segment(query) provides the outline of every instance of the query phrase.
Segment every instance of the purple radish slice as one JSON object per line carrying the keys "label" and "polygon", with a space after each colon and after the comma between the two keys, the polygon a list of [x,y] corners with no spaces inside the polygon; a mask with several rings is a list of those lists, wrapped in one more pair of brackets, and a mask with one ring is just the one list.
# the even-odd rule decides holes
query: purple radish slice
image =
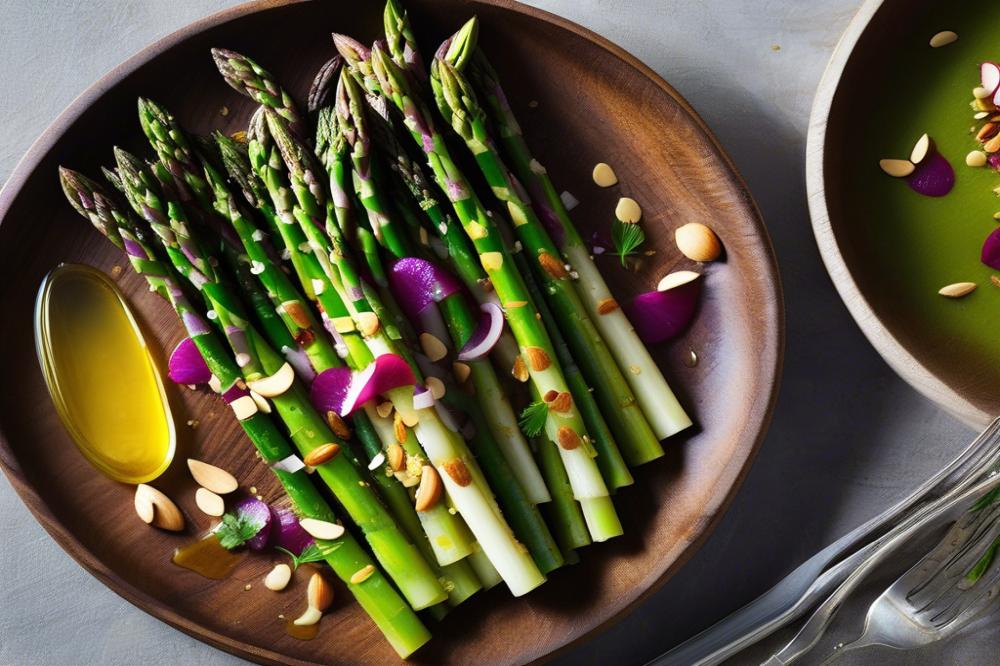
{"label": "purple radish slice", "polygon": [[359,372],[353,372],[345,368],[330,368],[319,375],[313,383],[310,390],[312,403],[323,412],[332,411],[342,416],[348,416],[363,404],[388,391],[399,387],[415,385],[416,378],[406,361],[397,355],[385,354],[378,357],[363,370]]}
{"label": "purple radish slice", "polygon": [[168,363],[168,377],[177,384],[189,385],[207,384],[211,378],[212,374],[196,345],[191,338],[184,338],[171,353]]}
{"label": "purple radish slice", "polygon": [[473,361],[483,358],[492,350],[499,340],[504,328],[504,315],[501,307],[494,303],[490,302],[481,304],[480,308],[484,316],[481,317],[476,329],[462,348],[457,357],[458,361]]}
{"label": "purple radish slice", "polygon": [[981,75],[981,86],[985,89],[989,91],[993,97],[1000,87],[1000,65],[994,62],[986,61],[980,65]]}
{"label": "purple radish slice", "polygon": [[640,294],[626,307],[626,313],[644,343],[653,344],[675,337],[685,330],[694,317],[700,292],[700,280],[693,280],[664,291],[657,291]]}
{"label": "purple radish slice", "polygon": [[270,508],[266,503],[253,497],[248,497],[238,502],[234,509],[235,514],[241,519],[258,526],[258,530],[245,544],[251,549],[257,551],[262,550],[266,547],[270,537],[272,516]]}
{"label": "purple radish slice", "polygon": [[908,185],[916,192],[925,196],[936,197],[944,196],[950,192],[955,182],[955,172],[948,160],[939,153],[936,152],[926,158],[919,164],[911,175],[906,178]]}
{"label": "purple radish slice", "polygon": [[315,540],[301,526],[297,517],[292,511],[286,508],[277,509],[277,530],[273,545],[284,549],[298,556]]}
{"label": "purple radish slice", "polygon": [[396,262],[391,268],[388,276],[392,292],[396,295],[400,305],[411,319],[417,319],[421,311],[453,294],[461,291],[461,285],[448,271],[431,262],[416,258],[405,258]]}
{"label": "purple radish slice", "polygon": [[981,259],[982,263],[996,270],[1000,270],[1000,226],[988,235],[983,244],[981,254]]}

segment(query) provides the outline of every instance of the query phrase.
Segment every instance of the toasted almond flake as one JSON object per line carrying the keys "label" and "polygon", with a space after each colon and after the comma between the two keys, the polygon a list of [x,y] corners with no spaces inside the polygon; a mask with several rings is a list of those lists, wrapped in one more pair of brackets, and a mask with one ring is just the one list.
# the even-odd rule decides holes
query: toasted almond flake
{"label": "toasted almond flake", "polygon": [[301,302],[297,300],[290,300],[282,303],[281,306],[295,324],[301,328],[310,328],[311,324],[310,318],[305,308]]}
{"label": "toasted almond flake", "polygon": [[280,591],[286,588],[290,581],[292,572],[288,564],[283,563],[279,563],[266,575],[263,582],[266,588],[273,591]]}
{"label": "toasted almond flake", "polygon": [[398,444],[404,444],[407,440],[407,433],[405,425],[402,420],[401,415],[397,412],[395,416],[393,425],[394,429],[394,435]]}
{"label": "toasted almond flake", "polygon": [[[260,412],[266,414],[270,414],[272,410],[270,404],[267,399],[251,389],[250,394]],[[196,427],[197,422],[193,423]]]}
{"label": "toasted almond flake", "polygon": [[915,167],[913,163],[908,160],[892,159],[881,159],[879,163],[880,168],[887,174],[893,177],[905,177],[913,173]]}
{"label": "toasted almond flake", "polygon": [[988,90],[988,89],[981,86],[977,86],[972,90],[973,96],[977,99],[983,99],[991,97],[992,91]]}
{"label": "toasted almond flake", "polygon": [[605,315],[617,310],[619,306],[614,298],[607,298],[600,300],[597,304],[597,312],[601,315]]}
{"label": "toasted almond flake", "polygon": [[638,223],[642,216],[642,212],[638,203],[633,199],[629,197],[621,197],[618,202],[615,211],[616,218],[624,223]]}
{"label": "toasted almond flake", "polygon": [[324,540],[332,540],[340,538],[344,533],[344,527],[338,524],[312,518],[304,518],[299,521],[301,527],[315,539]]}
{"label": "toasted almond flake", "polygon": [[543,402],[550,403],[556,399],[559,395],[559,391],[554,389],[550,389],[545,393],[543,397]]}
{"label": "toasted almond flake", "polygon": [[1000,151],[1000,134],[992,138],[983,145],[983,148],[986,152],[991,154]]}
{"label": "toasted almond flake", "polygon": [[331,442],[322,445],[311,451],[304,457],[303,462],[309,466],[316,467],[329,461],[335,457],[340,452],[340,445]]}
{"label": "toasted almond flake", "polygon": [[543,371],[549,368],[551,364],[551,359],[545,350],[539,347],[528,347],[524,349],[528,362],[532,370],[539,372]]}
{"label": "toasted almond flake", "polygon": [[392,443],[387,448],[385,454],[386,458],[391,469],[396,472],[403,471],[406,467],[406,454],[402,446],[397,443]]}
{"label": "toasted almond flake", "polygon": [[511,373],[514,378],[520,382],[527,382],[530,376],[527,366],[520,355],[515,358]]}
{"label": "toasted almond flake", "polygon": [[928,154],[931,148],[931,140],[928,134],[924,133],[917,141],[911,151],[910,160],[914,165],[919,164]]}
{"label": "toasted almond flake", "polygon": [[480,257],[482,265],[487,272],[494,272],[500,270],[503,264],[503,254],[500,252],[485,252]]}
{"label": "toasted almond flake", "polygon": [[435,469],[432,466],[426,465],[421,468],[419,485],[415,495],[415,510],[419,512],[424,512],[434,507],[438,502],[442,496],[443,488],[440,477]]}
{"label": "toasted almond flake", "polygon": [[459,383],[464,383],[469,377],[471,373],[471,367],[467,364],[463,362],[455,362],[452,367],[454,376]]}
{"label": "toasted almond flake", "polygon": [[559,446],[565,450],[573,450],[579,447],[581,443],[581,438],[573,429],[566,426],[561,426],[557,432],[557,438]]}
{"label": "toasted almond flake", "polygon": [[455,458],[447,461],[442,465],[446,474],[460,487],[466,487],[471,484],[472,480],[471,474],[465,462],[460,458]]}
{"label": "toasted almond flake", "polygon": [[718,237],[708,226],[698,223],[688,223],[678,228],[675,232],[675,241],[679,250],[688,258],[694,261],[703,262],[713,261],[720,256],[722,249]]}
{"label": "toasted almond flake", "polygon": [[310,626],[319,622],[323,614],[317,609],[310,607],[308,607],[298,618],[293,621],[293,624],[297,626]]}
{"label": "toasted almond flake", "polygon": [[334,597],[334,590],[322,575],[315,573],[310,577],[307,589],[307,603],[310,608],[314,608],[322,612],[329,608],[333,601]]}
{"label": "toasted almond flake", "polygon": [[999,288],[1000,288],[1000,277],[999,277],[995,275],[991,275],[990,278],[991,283],[995,286]]}
{"label": "toasted almond flake", "polygon": [[209,380],[208,384],[211,390],[216,393],[221,393],[221,382],[216,375],[212,374]]}
{"label": "toasted almond flake", "polygon": [[522,307],[527,305],[527,301],[519,300],[514,301],[510,301],[505,305],[505,309],[509,310]]}
{"label": "toasted almond flake", "polygon": [[981,111],[974,114],[973,118],[977,120],[980,120],[985,118],[990,115],[988,112]]}
{"label": "toasted almond flake", "polygon": [[200,486],[220,495],[224,495],[235,491],[239,485],[237,479],[230,473],[218,467],[197,459],[189,458],[186,463],[193,478]]}
{"label": "toasted almond flake", "polygon": [[373,575],[375,571],[375,565],[369,564],[364,567],[353,574],[350,579],[350,583],[356,585],[361,584]]}
{"label": "toasted almond flake", "polygon": [[929,43],[932,48],[938,48],[953,43],[958,39],[958,35],[953,31],[949,30],[945,30],[937,33],[931,37]]}
{"label": "toasted almond flake", "polygon": [[417,411],[411,407],[397,410],[401,418],[404,425],[411,428],[416,426],[419,421],[419,415]]}
{"label": "toasted almond flake", "polygon": [[388,400],[383,400],[377,403],[375,408],[376,412],[380,417],[384,418],[388,418],[391,414],[393,410],[393,403]]}
{"label": "toasted almond flake", "polygon": [[359,331],[366,337],[372,336],[380,330],[380,321],[377,315],[373,312],[366,312],[359,312],[357,316],[357,322]]}
{"label": "toasted almond flake", "polygon": [[693,271],[675,271],[663,277],[659,282],[657,286],[657,291],[665,291],[688,283],[699,278],[700,274]]}
{"label": "toasted almond flake", "polygon": [[594,166],[592,174],[593,181],[600,187],[610,187],[618,183],[617,175],[611,166],[602,162]]}
{"label": "toasted almond flake", "polygon": [[976,138],[981,142],[986,141],[996,135],[1000,129],[1000,125],[993,122],[986,122],[977,133]]}
{"label": "toasted almond flake", "polygon": [[966,296],[977,288],[976,283],[970,282],[960,282],[958,283],[954,283],[941,288],[938,292],[941,295],[950,298],[960,298]]}
{"label": "toasted almond flake", "polygon": [[153,506],[153,516],[151,522],[153,526],[170,531],[179,531],[183,529],[185,521],[182,513],[175,503],[161,491],[146,484],[138,484],[136,488],[136,495],[142,497],[136,500],[139,504],[145,505],[147,501]]}
{"label": "toasted almond flake", "polygon": [[138,486],[134,495],[134,505],[136,512],[144,523],[148,524],[152,524],[155,516],[155,507],[149,494],[141,491]]}
{"label": "toasted almond flake", "polygon": [[550,403],[550,409],[557,413],[565,413],[569,412],[573,404],[572,395],[568,392],[560,392]]}
{"label": "toasted almond flake", "polygon": [[419,341],[422,349],[431,362],[436,362],[447,356],[448,350],[444,343],[434,335],[425,332],[420,334]]}
{"label": "toasted almond flake", "polygon": [[973,167],[983,167],[987,162],[987,156],[983,151],[977,150],[973,150],[966,156],[965,161],[968,166]]}
{"label": "toasted almond flake", "polygon": [[440,400],[446,394],[446,388],[443,382],[439,378],[431,376],[432,377],[427,377],[425,381],[427,389],[430,390],[432,397],[436,400]]}
{"label": "toasted almond flake", "polygon": [[329,426],[334,435],[343,440],[346,440],[350,438],[352,433],[345,421],[336,412],[330,411],[326,411],[326,419]]}
{"label": "toasted almond flake", "polygon": [[197,489],[195,496],[195,502],[199,509],[207,515],[215,517],[222,516],[225,512],[225,504],[223,498],[206,488],[202,487]]}
{"label": "toasted almond flake", "polygon": [[471,221],[466,228],[467,233],[470,238],[474,240],[485,238],[488,234],[487,228],[475,221]]}
{"label": "toasted almond flake", "polygon": [[247,382],[248,387],[262,396],[271,398],[279,396],[286,392],[293,384],[295,380],[295,374],[294,370],[290,364],[286,362],[272,375],[259,379]]}
{"label": "toasted almond flake", "polygon": [[545,272],[555,279],[561,279],[567,277],[569,274],[563,262],[558,259],[551,254],[543,250],[539,253],[538,258],[539,263]]}

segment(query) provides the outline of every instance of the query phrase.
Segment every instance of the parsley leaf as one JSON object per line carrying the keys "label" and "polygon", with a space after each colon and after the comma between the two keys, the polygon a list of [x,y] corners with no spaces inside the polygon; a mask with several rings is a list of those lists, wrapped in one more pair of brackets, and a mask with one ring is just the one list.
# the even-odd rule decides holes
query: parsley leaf
{"label": "parsley leaf", "polygon": [[637,248],[645,241],[645,235],[643,230],[638,224],[632,223],[624,223],[619,220],[614,220],[612,227],[612,239],[616,253],[619,257],[624,268],[625,264],[625,258],[636,253]]}
{"label": "parsley leaf", "polygon": [[252,520],[247,515],[238,515],[227,513],[222,516],[222,522],[215,531],[215,535],[223,547],[230,550],[240,547],[259,532],[262,527],[260,523]]}
{"label": "parsley leaf", "polygon": [[280,547],[275,548],[285,553],[292,559],[293,570],[297,569],[300,565],[323,560],[340,547],[343,543],[339,541],[337,542],[326,542],[322,547],[318,542],[313,542],[298,555],[296,555],[287,549]]}
{"label": "parsley leaf", "polygon": [[527,407],[522,412],[519,419],[519,424],[524,434],[531,438],[541,433],[545,426],[548,414],[548,406],[543,402],[534,402]]}

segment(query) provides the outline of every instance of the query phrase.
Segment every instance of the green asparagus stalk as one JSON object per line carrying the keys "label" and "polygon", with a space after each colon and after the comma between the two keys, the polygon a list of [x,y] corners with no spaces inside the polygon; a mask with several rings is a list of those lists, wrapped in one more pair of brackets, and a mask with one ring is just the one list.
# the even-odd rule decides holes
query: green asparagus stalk
{"label": "green asparagus stalk", "polygon": [[600,304],[613,302],[614,298],[576,228],[563,201],[551,180],[547,171],[531,153],[496,73],[481,49],[476,49],[466,68],[476,90],[485,101],[489,116],[517,176],[530,193],[534,207],[554,229],[553,238],[559,242],[560,248],[580,277],[574,284],[590,315],[610,349],[636,396],[642,410],[658,438],[664,439],[692,425],[691,421],[621,308],[603,309]]}
{"label": "green asparagus stalk", "polygon": [[[604,407],[603,413],[627,459],[634,466],[663,456],[663,450],[639,406],[630,387],[589,315],[573,284],[574,271],[565,268],[561,254],[535,213],[527,194],[505,164],[487,128],[485,114],[466,78],[452,63],[461,62],[460,55],[474,48],[478,23],[473,18],[452,38],[449,49],[442,48],[432,66],[432,85],[439,110],[470,150],[497,199],[506,206],[516,235],[536,261],[530,261],[535,276],[542,283],[544,295],[577,362],[597,396],[598,404]],[[613,300],[604,304],[605,308],[619,309]],[[634,366],[625,372],[635,373],[639,366]]]}
{"label": "green asparagus stalk", "polygon": [[[151,242],[135,220],[109,197],[91,180],[71,170],[60,168],[60,178],[65,194],[75,209],[116,245],[125,250],[134,269],[145,277],[151,288],[170,303],[187,333],[224,389],[229,390],[241,381],[240,370],[221,341],[187,299],[172,269],[158,259]],[[377,567],[372,575],[360,583],[351,582],[355,572],[375,564],[350,533],[346,532],[339,539],[325,543],[329,551],[325,559],[383,633],[400,656],[406,658],[430,639],[430,633]],[[332,522],[336,519],[334,513],[303,470],[290,472],[274,465],[293,456],[293,449],[268,416],[258,412],[240,421],[242,428],[283,487],[299,516]]]}
{"label": "green asparagus stalk", "polygon": [[[156,233],[178,272],[200,291],[210,306],[210,317],[217,318],[246,380],[251,381],[274,375],[284,363],[284,359],[274,351],[246,318],[239,300],[219,278],[214,267],[215,262],[195,236],[179,204],[172,200],[167,200],[155,180],[137,159],[120,149],[116,149],[120,177],[125,187],[128,199],[137,213],[145,217]],[[318,467],[318,473],[364,533],[375,555],[414,608],[424,608],[445,601],[447,595],[428,565],[395,523],[348,456],[338,455]],[[288,390],[272,399],[276,410],[288,428],[293,441],[303,456],[319,446],[331,442],[344,445],[331,431],[325,420],[314,410],[302,385],[296,380]],[[168,231],[174,235],[179,252],[171,245]]]}
{"label": "green asparagus stalk", "polygon": [[238,92],[248,96],[260,105],[270,108],[286,120],[291,131],[306,141],[309,134],[307,126],[291,96],[275,84],[273,77],[256,63],[242,54],[214,47],[211,52],[217,68],[227,83]]}
{"label": "green asparagus stalk", "polygon": [[[538,319],[525,284],[508,257],[498,231],[464,176],[452,160],[443,138],[434,128],[431,116],[418,97],[414,96],[407,78],[387,54],[376,45],[371,51],[370,66],[375,73],[380,90],[401,111],[412,138],[424,152],[438,185],[447,193],[457,216],[474,245],[480,261],[491,281],[522,352],[514,372],[521,378],[530,379],[541,396],[569,394],[569,388],[557,362],[550,338]],[[594,451],[577,407],[571,403],[564,412],[549,411],[546,426],[547,434],[560,444],[559,451],[578,500],[593,507],[595,540],[603,540],[621,533],[621,526],[609,497],[607,488],[593,459]]]}

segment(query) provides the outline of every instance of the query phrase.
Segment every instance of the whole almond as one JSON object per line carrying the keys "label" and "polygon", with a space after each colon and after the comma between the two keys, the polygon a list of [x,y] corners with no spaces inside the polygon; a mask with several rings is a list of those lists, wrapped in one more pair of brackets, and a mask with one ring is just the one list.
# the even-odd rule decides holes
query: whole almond
{"label": "whole almond", "polygon": [[713,261],[719,257],[722,249],[718,238],[710,228],[700,223],[688,223],[678,228],[675,232],[675,240],[678,248],[685,256],[694,261],[703,262]]}
{"label": "whole almond", "polygon": [[966,296],[977,288],[976,283],[970,282],[960,282],[958,283],[954,283],[941,288],[938,292],[941,295],[950,298],[960,298]]}
{"label": "whole almond", "polygon": [[136,502],[144,505],[147,501],[152,504],[154,513],[151,523],[156,527],[170,531],[181,531],[184,527],[184,517],[180,510],[172,500],[159,490],[146,484],[139,484],[136,488],[136,494],[144,496]]}
{"label": "whole almond", "polygon": [[344,420],[335,411],[326,411],[326,419],[329,426],[334,435],[343,440],[348,440],[351,436],[351,431]]}
{"label": "whole almond", "polygon": [[618,181],[616,174],[611,166],[603,162],[596,164],[592,172],[592,179],[599,187],[610,187],[616,184]]}
{"label": "whole almond", "polygon": [[365,581],[373,575],[375,571],[374,565],[369,564],[364,567],[353,574],[350,579],[350,583],[355,585],[363,583]]}
{"label": "whole almond", "polygon": [[237,479],[230,473],[218,467],[193,458],[188,458],[187,464],[191,474],[197,484],[221,496],[235,491],[239,485]]}
{"label": "whole almond", "polygon": [[566,278],[569,274],[564,263],[546,251],[541,251],[538,256],[539,263],[546,273],[552,277],[557,279]]}
{"label": "whole almond", "polygon": [[881,159],[879,163],[880,168],[887,174],[893,177],[905,177],[913,173],[915,169],[915,165],[908,160],[892,159]]}
{"label": "whole almond", "polygon": [[523,359],[519,354],[515,359],[511,372],[513,377],[520,382],[527,382],[530,376],[527,366]]}
{"label": "whole almond", "polygon": [[914,165],[921,163],[930,151],[932,147],[932,142],[928,134],[924,133],[917,141],[911,151],[910,160]]}
{"label": "whole almond", "polygon": [[325,540],[332,540],[340,538],[345,532],[344,527],[339,524],[312,518],[301,518],[299,523],[303,530],[316,539]]}
{"label": "whole almond", "polygon": [[219,517],[225,513],[225,503],[222,497],[204,487],[196,489],[195,498],[195,502],[199,509],[208,516]]}
{"label": "whole almond", "polygon": [[286,587],[290,581],[292,572],[288,564],[283,563],[279,563],[264,577],[264,584],[267,589],[274,591],[281,591]]}
{"label": "whole almond", "polygon": [[471,473],[465,463],[461,458],[454,458],[444,463],[443,468],[450,478],[458,485],[462,487],[468,486],[472,481]]}
{"label": "whole almond", "polygon": [[440,478],[436,470],[432,466],[426,465],[422,467],[419,484],[415,496],[415,509],[419,512],[424,512],[434,507],[440,499],[443,491],[443,486]]}
{"label": "whole almond", "polygon": [[140,487],[137,486],[134,496],[134,505],[136,512],[144,523],[148,524],[152,524],[155,516],[155,507],[149,494],[140,490]]}
{"label": "whole almond", "polygon": [[320,573],[315,573],[310,577],[307,589],[307,603],[309,607],[314,608],[322,612],[329,608],[334,599],[334,589]]}
{"label": "whole almond", "polygon": [[386,458],[391,469],[396,472],[402,471],[406,465],[406,455],[403,447],[396,443],[391,443],[386,450]]}
{"label": "whole almond", "polygon": [[551,361],[545,350],[539,347],[526,347],[525,352],[531,369],[537,372],[543,371],[550,367]]}
{"label": "whole almond", "polygon": [[311,451],[303,458],[303,462],[308,466],[315,467],[327,462],[336,456],[340,450],[340,446],[335,443],[328,443],[322,445]]}
{"label": "whole almond", "polygon": [[558,445],[565,450],[573,450],[579,447],[581,440],[580,436],[572,429],[566,426],[561,426],[557,432]]}
{"label": "whole almond", "polygon": [[605,315],[616,310],[619,306],[614,298],[606,298],[598,302],[597,307],[597,312],[601,315]]}

